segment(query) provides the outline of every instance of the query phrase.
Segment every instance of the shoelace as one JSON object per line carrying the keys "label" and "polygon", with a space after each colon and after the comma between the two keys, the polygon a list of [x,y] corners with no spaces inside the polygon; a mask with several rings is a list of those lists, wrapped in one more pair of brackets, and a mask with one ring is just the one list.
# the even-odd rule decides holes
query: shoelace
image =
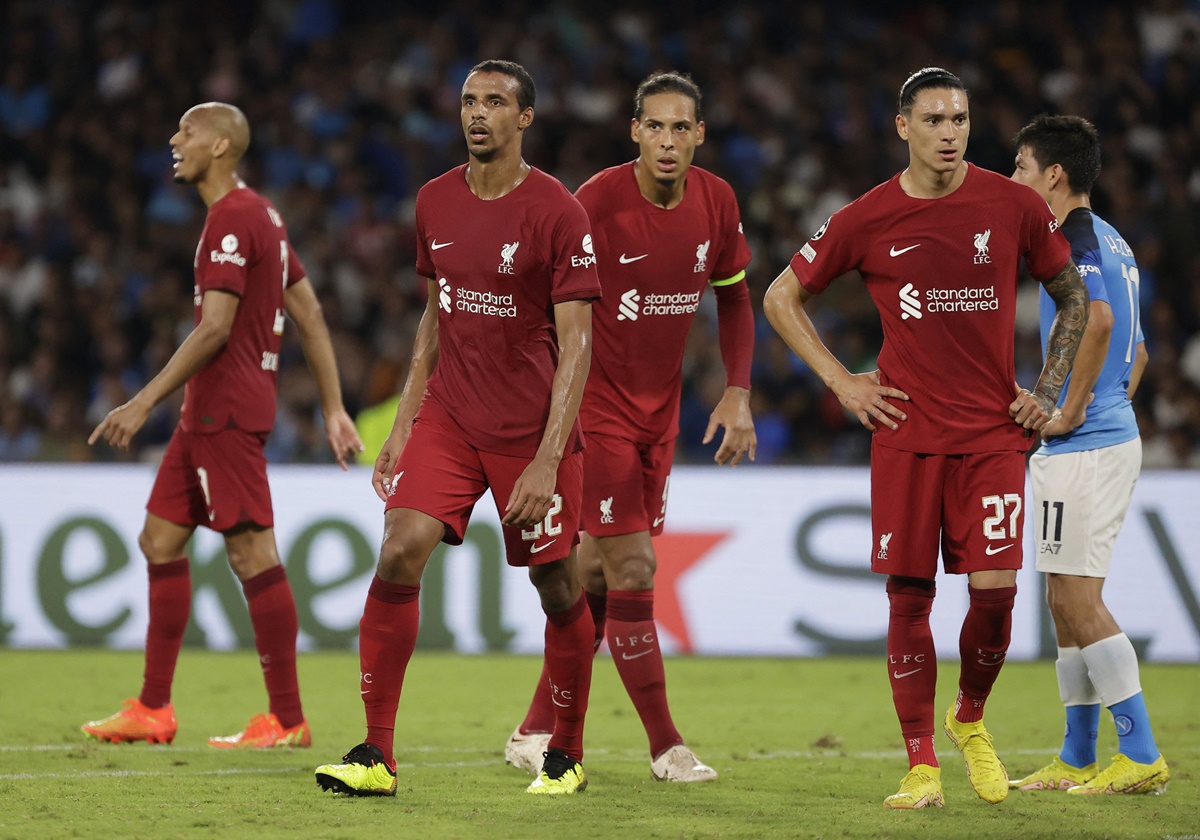
{"label": "shoelace", "polygon": [[560,778],[575,765],[575,760],[563,751],[556,750],[549,750],[543,753],[544,760],[543,771],[549,778],[556,779]]}

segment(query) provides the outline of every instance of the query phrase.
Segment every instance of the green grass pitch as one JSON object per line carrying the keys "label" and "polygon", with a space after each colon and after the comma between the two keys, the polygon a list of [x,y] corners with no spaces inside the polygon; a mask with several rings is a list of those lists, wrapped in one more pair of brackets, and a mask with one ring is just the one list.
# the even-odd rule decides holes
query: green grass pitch
{"label": "green grass pitch", "polygon": [[[1200,800],[1194,774],[1200,755],[1200,669],[1192,665],[1143,666],[1142,680],[1158,739],[1173,772],[1167,795],[1078,799],[1055,793],[1013,793],[999,806],[986,805],[970,791],[957,751],[939,734],[946,808],[894,813],[881,805],[907,770],[883,664],[871,659],[668,659],[667,674],[674,718],[691,746],[722,775],[714,784],[668,785],[651,780],[644,732],[606,654],[597,658],[587,729],[588,791],[571,798],[535,798],[522,792],[531,778],[503,763],[503,743],[524,712],[540,664],[530,657],[417,654],[409,669],[397,727],[399,793],[395,799],[338,798],[318,791],[313,767],[337,759],[364,734],[355,654],[304,654],[300,660],[301,685],[315,743],[311,750],[233,753],[206,748],[207,736],[234,733],[266,703],[254,653],[211,653],[185,648],[176,675],[174,700],[181,727],[173,746],[101,745],[83,738],[79,724],[111,713],[140,686],[141,654],[98,650],[0,652],[0,838],[278,838],[669,838],[967,838],[1200,838]],[[1064,725],[1051,663],[1007,663],[989,705],[986,720],[1011,775],[1034,770],[1054,754]],[[958,663],[940,664],[939,718],[953,699]],[[1103,713],[1100,750],[1102,760],[1116,751],[1111,717]]]}

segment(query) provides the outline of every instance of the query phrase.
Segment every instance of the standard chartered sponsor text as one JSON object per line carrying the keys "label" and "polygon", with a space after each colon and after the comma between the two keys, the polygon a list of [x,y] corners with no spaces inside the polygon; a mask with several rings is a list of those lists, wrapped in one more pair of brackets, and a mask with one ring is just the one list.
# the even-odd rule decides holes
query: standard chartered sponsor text
{"label": "standard chartered sponsor text", "polygon": [[999,302],[995,295],[994,286],[979,288],[960,288],[956,289],[936,288],[927,290],[925,294],[927,303],[924,309],[928,312],[965,312],[987,310],[998,310]]}
{"label": "standard chartered sponsor text", "polygon": [[641,315],[674,315],[694,313],[698,309],[701,292],[692,293],[656,294],[645,294],[641,307]]}
{"label": "standard chartered sponsor text", "polygon": [[471,313],[504,318],[514,318],[518,315],[513,294],[498,294],[488,291],[479,291],[461,288],[457,289],[457,300],[455,305],[458,310]]}

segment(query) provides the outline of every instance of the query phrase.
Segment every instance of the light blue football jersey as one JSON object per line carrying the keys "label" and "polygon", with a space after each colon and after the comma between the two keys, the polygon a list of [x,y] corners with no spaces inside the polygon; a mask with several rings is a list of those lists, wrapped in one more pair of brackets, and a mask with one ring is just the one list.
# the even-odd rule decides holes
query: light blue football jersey
{"label": "light blue football jersey", "polygon": [[[1112,226],[1086,208],[1077,208],[1068,215],[1060,228],[1072,247],[1072,258],[1086,285],[1091,300],[1108,302],[1114,319],[1107,356],[1093,391],[1095,398],[1088,407],[1085,422],[1068,435],[1053,436],[1038,449],[1039,454],[1051,454],[1094,449],[1123,443],[1138,437],[1135,415],[1127,392],[1138,343],[1144,339],[1140,324],[1138,267],[1131,248]],[[1042,288],[1039,298],[1040,330],[1044,355],[1050,328],[1056,313],[1055,303]],[[1072,386],[1072,378],[1069,374],[1058,404],[1063,405]]]}

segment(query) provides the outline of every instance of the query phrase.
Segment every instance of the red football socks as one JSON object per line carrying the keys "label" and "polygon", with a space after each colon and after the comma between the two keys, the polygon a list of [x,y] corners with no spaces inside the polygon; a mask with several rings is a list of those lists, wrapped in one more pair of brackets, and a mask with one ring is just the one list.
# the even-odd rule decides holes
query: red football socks
{"label": "red football socks", "polygon": [[934,744],[934,712],[937,666],[936,656],[929,618],[936,590],[934,582],[908,578],[900,580],[889,577],[887,584],[890,605],[887,644],[889,677],[895,706],[911,767],[921,764],[938,767]]}
{"label": "red football socks", "polygon": [[[550,733],[554,731],[556,717],[554,704],[551,699],[552,693],[548,670],[543,659],[543,667],[527,714],[519,729],[522,734],[539,733]],[[598,650],[604,638],[606,595],[598,595],[585,591],[585,598],[595,626],[595,635],[594,650]]]}
{"label": "red football socks", "polygon": [[977,589],[969,586],[970,605],[962,626],[959,640],[961,664],[958,699],[955,708],[955,719],[964,723],[979,721],[983,718],[985,702],[1003,665],[1010,640],[1012,615],[1017,586],[993,589]]}
{"label": "red football socks", "polygon": [[579,762],[583,760],[583,731],[590,687],[594,647],[594,625],[582,593],[573,606],[560,613],[547,614],[545,637],[545,663],[551,688],[551,702],[556,714],[556,720],[549,746],[563,751]]}
{"label": "red football socks", "polygon": [[655,758],[672,746],[683,743],[683,739],[673,724],[667,701],[663,658],[653,617],[654,590],[632,591],[609,590],[608,598],[607,640],[619,674],[647,733],[651,756]]}
{"label": "red football socks", "polygon": [[270,712],[276,716],[283,728],[295,727],[304,721],[296,668],[296,646],[298,622],[294,599],[283,565],[277,565],[247,580],[242,583],[255,636],[255,642],[268,694]]}
{"label": "red football socks", "polygon": [[149,591],[149,619],[145,647],[144,678],[139,700],[145,706],[154,710],[169,705],[174,672],[189,617],[192,593],[188,558],[184,557],[164,564],[148,563]]}
{"label": "red football socks", "polygon": [[367,731],[365,742],[377,746],[383,753],[388,767],[394,771],[394,734],[396,717],[405,671],[414,651],[419,627],[419,586],[388,583],[376,576],[372,581],[360,625],[360,690],[366,713]]}

